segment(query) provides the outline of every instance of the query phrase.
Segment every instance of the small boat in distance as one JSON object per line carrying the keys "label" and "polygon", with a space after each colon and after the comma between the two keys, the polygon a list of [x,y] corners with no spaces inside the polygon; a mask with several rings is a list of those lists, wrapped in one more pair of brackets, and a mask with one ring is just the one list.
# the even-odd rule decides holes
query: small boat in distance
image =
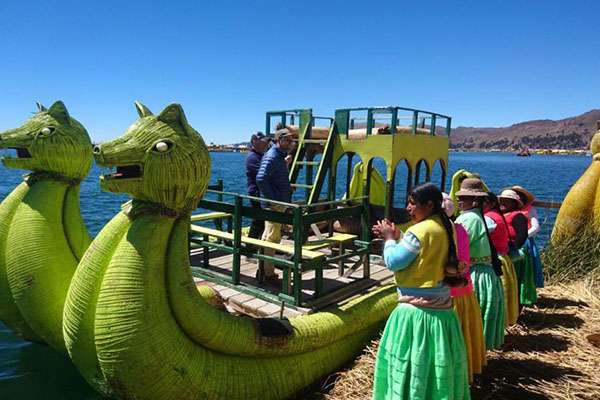
{"label": "small boat in distance", "polygon": [[521,147],[520,150],[515,153],[517,156],[522,157],[527,157],[531,156],[531,153],[528,147],[524,146],[526,147]]}

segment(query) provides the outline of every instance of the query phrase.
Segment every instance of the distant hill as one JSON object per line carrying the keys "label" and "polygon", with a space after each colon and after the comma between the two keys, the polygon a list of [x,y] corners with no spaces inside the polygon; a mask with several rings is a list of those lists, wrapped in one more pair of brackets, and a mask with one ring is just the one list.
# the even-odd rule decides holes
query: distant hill
{"label": "distant hill", "polygon": [[531,149],[553,149],[588,150],[591,138],[597,129],[596,124],[600,117],[600,109],[596,109],[577,116],[556,121],[552,120],[533,120],[512,125],[508,127],[494,128],[459,127],[452,130],[451,139],[451,148],[459,150],[515,150],[525,146]]}

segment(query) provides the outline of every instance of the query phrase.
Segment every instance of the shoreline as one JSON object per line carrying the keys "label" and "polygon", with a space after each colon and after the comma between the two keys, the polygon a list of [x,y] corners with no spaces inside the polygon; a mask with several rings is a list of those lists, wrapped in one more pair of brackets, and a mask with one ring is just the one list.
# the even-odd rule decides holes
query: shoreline
{"label": "shoreline", "polygon": [[[591,156],[591,152],[589,150],[573,149],[529,149],[530,155],[570,155]],[[496,149],[470,149],[450,148],[448,152],[459,153],[506,153],[513,154],[517,155],[518,150]]]}
{"label": "shoreline", "polygon": [[[591,152],[588,150],[555,149],[554,149],[530,149],[531,155],[568,155],[591,156]],[[448,152],[455,153],[499,153],[516,154],[516,152],[512,150],[496,149],[475,149],[471,150],[461,149],[454,149],[450,148]],[[213,147],[209,147],[207,151],[218,153],[246,153],[250,150],[246,148],[235,148]]]}

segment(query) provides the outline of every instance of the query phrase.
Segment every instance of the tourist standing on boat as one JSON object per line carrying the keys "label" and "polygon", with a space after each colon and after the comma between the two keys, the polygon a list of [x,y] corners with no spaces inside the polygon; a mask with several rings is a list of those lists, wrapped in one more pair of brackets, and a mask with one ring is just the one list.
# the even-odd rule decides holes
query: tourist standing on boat
{"label": "tourist standing on boat", "polygon": [[514,325],[517,321],[519,310],[518,283],[514,265],[509,255],[509,247],[510,240],[508,224],[505,219],[500,210],[497,196],[493,192],[488,192],[488,196],[484,199],[483,206],[484,215],[494,221],[496,227],[490,234],[490,238],[502,263],[502,273],[501,280],[503,285],[504,293],[506,317],[505,324],[507,326]]}
{"label": "tourist standing on boat", "polygon": [[[262,158],[264,154],[267,150],[269,145],[269,138],[262,132],[258,132],[252,135],[250,143],[251,143],[250,151],[246,159],[247,192],[249,196],[260,197],[260,191],[256,181],[256,177],[260,167]],[[261,238],[264,231],[265,223],[263,220],[252,220],[249,230],[249,237],[257,239]],[[260,201],[252,200],[250,202],[253,209],[261,209]]]}
{"label": "tourist standing on boat", "polygon": [[537,298],[534,276],[533,267],[529,256],[529,252],[526,245],[528,234],[528,223],[526,215],[520,210],[523,204],[518,193],[511,189],[506,189],[498,196],[501,210],[508,224],[510,238],[515,243],[516,251],[511,254],[515,268],[519,285],[519,300],[520,306],[525,305],[533,305]]}
{"label": "tourist standing on boat", "polygon": [[[290,132],[287,128],[276,130],[275,137],[275,145],[270,148],[262,158],[259,170],[256,179],[260,192],[264,198],[286,203],[291,201],[292,189],[288,175],[288,167],[285,159],[292,145],[292,136]],[[281,223],[265,221],[265,229],[262,236],[262,240],[275,243],[279,243],[281,239]],[[265,261],[263,267],[257,270],[257,280],[260,282],[267,282],[276,283],[278,278],[274,270],[274,264]],[[270,203],[266,203],[268,208],[272,210],[281,212],[285,210],[285,206]],[[269,249],[264,250],[265,255],[273,256],[276,251]]]}
{"label": "tourist standing on boat", "polygon": [[[467,232],[462,225],[455,223],[454,225],[456,233],[457,253],[459,262],[464,263],[464,269],[463,276],[466,281],[466,285],[461,287],[457,286],[450,288],[450,293],[453,300],[454,308],[458,316],[464,338],[468,364],[469,382],[473,382],[473,375],[482,373],[483,367],[487,364],[486,355],[486,347],[483,332],[483,324],[480,306],[474,293],[473,286],[470,276],[470,259],[469,246],[470,240]],[[451,197],[447,194],[443,192],[443,210],[449,218],[453,217],[455,209],[454,203]]]}
{"label": "tourist standing on boat", "polygon": [[383,255],[387,268],[394,271],[399,303],[388,319],[380,343],[375,369],[373,399],[445,399],[450,400],[469,399],[468,369],[465,345],[458,319],[453,309],[448,286],[442,284],[446,278],[454,279],[461,273],[456,251],[454,227],[442,210],[442,194],[435,185],[428,183],[414,188],[409,195],[407,209],[414,223],[400,240],[400,232],[393,223],[387,220],[379,221],[373,228],[374,234],[386,240]]}
{"label": "tourist standing on boat", "polygon": [[512,186],[511,189],[515,191],[521,199],[523,206],[520,210],[528,217],[528,238],[527,247],[530,255],[534,273],[534,281],[537,288],[541,288],[544,287],[544,282],[543,267],[539,251],[534,238],[539,232],[541,228],[538,218],[538,214],[537,210],[533,205],[535,198],[533,194],[526,189],[520,186]]}
{"label": "tourist standing on boat", "polygon": [[487,194],[483,189],[482,180],[475,178],[466,178],[462,183],[456,195],[461,213],[455,221],[464,226],[469,235],[470,241],[471,275],[475,293],[481,308],[486,346],[488,350],[500,347],[504,342],[505,315],[504,292],[501,281],[499,276],[500,272],[495,270],[492,265],[492,250],[488,236],[488,232],[494,231],[495,227],[494,221],[484,216],[482,210],[483,201]]}

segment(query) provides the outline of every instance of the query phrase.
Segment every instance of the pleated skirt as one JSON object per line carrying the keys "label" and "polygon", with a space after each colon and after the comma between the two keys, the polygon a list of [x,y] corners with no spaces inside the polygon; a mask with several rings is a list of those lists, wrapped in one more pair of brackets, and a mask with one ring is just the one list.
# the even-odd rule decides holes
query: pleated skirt
{"label": "pleated skirt", "polygon": [[405,400],[424,399],[442,399],[447,400],[470,399],[467,359],[464,340],[456,313],[452,309],[444,310],[425,309],[406,304],[399,304],[389,317],[379,347],[375,368],[373,399]]}
{"label": "pleated skirt", "polygon": [[469,382],[473,382],[473,375],[482,373],[483,367],[487,364],[485,340],[483,334],[483,326],[481,310],[473,291],[465,295],[453,298],[454,308],[457,314],[461,327],[464,338],[468,364]]}
{"label": "pleated skirt", "polygon": [[519,250],[520,258],[513,260],[518,281],[519,291],[519,298],[520,304],[530,306],[536,302],[537,298],[537,294],[534,279],[534,273],[533,268],[527,247],[525,246]]}
{"label": "pleated skirt", "polygon": [[544,282],[543,265],[541,259],[540,253],[538,248],[533,237],[529,237],[527,243],[527,247],[530,255],[530,259],[533,269],[534,281],[536,288],[544,288]]}
{"label": "pleated skirt", "polygon": [[504,255],[499,257],[502,262],[502,274],[501,279],[504,291],[505,307],[505,326],[510,326],[516,324],[519,314],[519,299],[518,282],[514,265],[511,259],[508,255]]}
{"label": "pleated skirt", "polygon": [[486,264],[476,264],[471,267],[471,276],[473,283],[475,293],[481,309],[483,322],[483,330],[485,338],[486,346],[488,350],[499,348],[504,342],[505,315],[504,296],[504,290],[502,286],[501,280],[496,274],[491,266]]}

